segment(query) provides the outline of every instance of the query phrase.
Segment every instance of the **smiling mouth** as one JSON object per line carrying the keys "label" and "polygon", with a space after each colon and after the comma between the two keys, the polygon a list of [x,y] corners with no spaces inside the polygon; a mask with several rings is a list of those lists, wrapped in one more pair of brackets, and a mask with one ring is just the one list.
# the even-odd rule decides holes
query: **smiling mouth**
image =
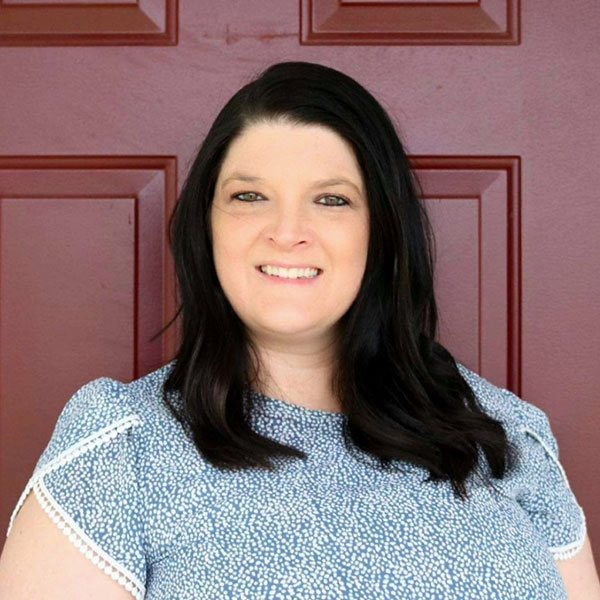
{"label": "smiling mouth", "polygon": [[255,268],[260,274],[277,279],[291,281],[310,281],[316,279],[322,274],[323,270],[319,268],[314,268],[317,270],[317,274],[314,276],[306,277],[300,276],[302,277],[291,277],[281,276],[274,274],[269,274],[265,271],[262,270],[260,266],[256,266]]}

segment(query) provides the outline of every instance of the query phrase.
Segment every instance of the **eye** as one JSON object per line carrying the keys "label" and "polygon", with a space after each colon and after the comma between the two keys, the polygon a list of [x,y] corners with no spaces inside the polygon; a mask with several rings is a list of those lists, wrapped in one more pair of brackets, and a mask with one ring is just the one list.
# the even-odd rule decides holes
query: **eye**
{"label": "eye", "polygon": [[343,206],[349,204],[349,201],[345,198],[341,196],[335,195],[324,195],[319,198],[319,199],[328,198],[332,198],[343,201],[342,202],[342,204],[326,204],[323,206],[334,206],[332,207]]}
{"label": "eye", "polygon": [[247,196],[262,197],[254,192],[240,192],[242,193],[235,194],[230,197],[233,199],[238,199],[243,202],[247,202],[249,203],[254,201],[254,199],[246,200],[241,199],[240,196]]}

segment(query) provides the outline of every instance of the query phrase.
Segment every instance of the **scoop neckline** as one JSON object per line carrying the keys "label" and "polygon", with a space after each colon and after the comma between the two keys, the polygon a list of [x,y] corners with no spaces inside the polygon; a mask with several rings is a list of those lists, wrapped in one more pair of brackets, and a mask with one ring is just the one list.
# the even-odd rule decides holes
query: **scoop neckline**
{"label": "scoop neckline", "polygon": [[300,418],[307,420],[342,422],[346,420],[347,416],[344,412],[336,412],[313,408],[306,407],[277,398],[266,395],[253,387],[249,387],[249,391],[251,396],[256,399],[270,412],[274,412],[284,416]]}

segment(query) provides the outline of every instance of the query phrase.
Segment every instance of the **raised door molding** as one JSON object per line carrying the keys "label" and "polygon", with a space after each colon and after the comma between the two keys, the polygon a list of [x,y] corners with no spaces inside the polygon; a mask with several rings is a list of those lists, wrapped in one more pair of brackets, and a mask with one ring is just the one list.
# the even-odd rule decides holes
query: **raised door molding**
{"label": "raised door molding", "polygon": [[307,45],[518,45],[520,41],[520,11],[519,0],[406,1],[400,2],[384,0],[300,0],[300,44]]}
{"label": "raised door molding", "polygon": [[88,46],[127,45],[177,45],[178,0],[109,0],[69,2],[65,0],[48,0],[42,3],[36,0],[0,0],[0,46]]}
{"label": "raised door molding", "polygon": [[475,368],[479,372],[519,394],[521,389],[521,243],[520,158],[515,156],[411,156],[410,161],[423,187],[423,195],[436,237],[436,291],[440,315],[439,340],[444,346],[451,343],[461,350],[458,360]]}

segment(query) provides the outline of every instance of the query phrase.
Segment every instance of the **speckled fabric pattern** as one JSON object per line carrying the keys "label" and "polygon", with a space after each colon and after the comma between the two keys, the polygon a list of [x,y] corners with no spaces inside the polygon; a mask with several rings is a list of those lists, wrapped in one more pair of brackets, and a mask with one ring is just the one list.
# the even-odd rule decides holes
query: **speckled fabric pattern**
{"label": "speckled fabric pattern", "polygon": [[306,451],[308,460],[275,458],[276,474],[255,468],[235,473],[217,469],[201,457],[188,436],[160,400],[160,388],[174,361],[128,384],[104,377],[85,384],[69,399],[12,515],[8,531],[29,490],[33,490],[45,510],[81,552],[138,598],[157,600],[282,599],[430,600],[525,599],[568,600],[555,560],[569,558],[581,549],[586,533],[586,520],[558,458],[558,445],[544,411],[458,364],[486,412],[501,421],[521,452],[519,464],[502,480],[494,479],[495,490],[473,475],[468,482],[471,498],[466,504],[457,499],[448,482],[425,482],[428,470],[396,460],[404,472],[380,470],[377,461],[353,445],[345,432],[345,414],[308,409],[249,390],[245,400],[252,426],[260,433]]}

